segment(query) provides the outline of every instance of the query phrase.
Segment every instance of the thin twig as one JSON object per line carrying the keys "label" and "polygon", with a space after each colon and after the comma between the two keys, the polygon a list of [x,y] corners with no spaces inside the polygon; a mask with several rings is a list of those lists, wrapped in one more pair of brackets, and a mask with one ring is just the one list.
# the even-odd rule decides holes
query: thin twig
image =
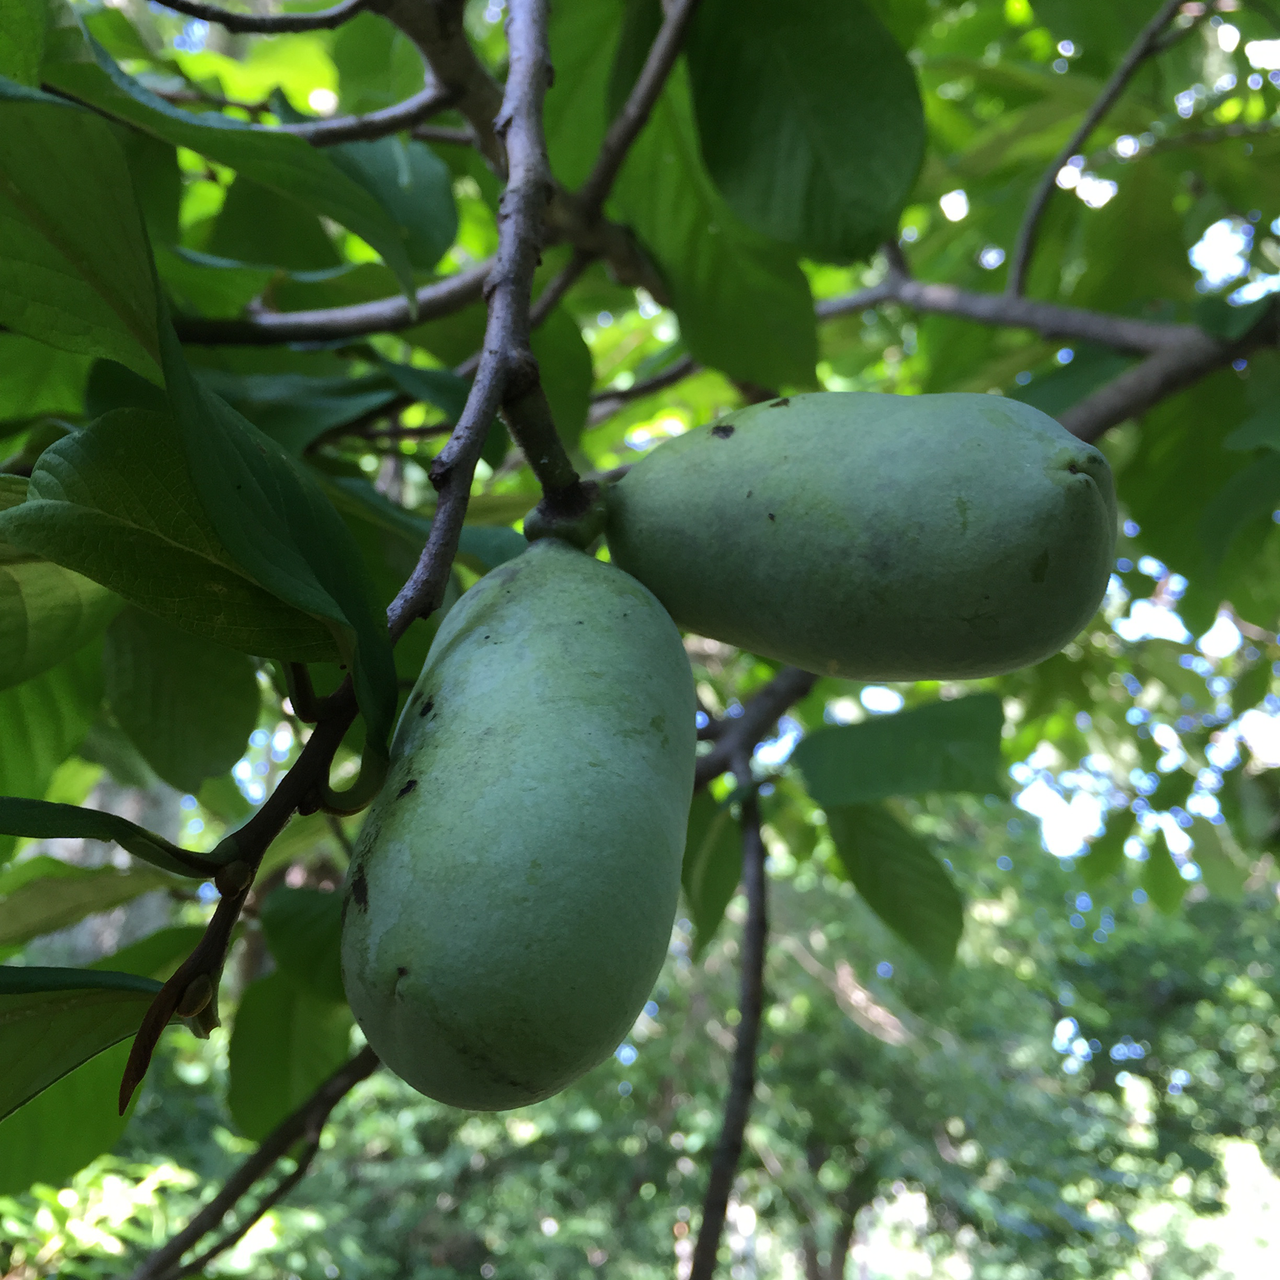
{"label": "thin twig", "polygon": [[[525,439],[516,441],[527,454],[531,410],[541,392],[535,364],[528,352],[530,297],[541,241],[542,216],[547,196],[547,166],[540,110],[550,74],[546,45],[547,0],[517,0],[512,5],[508,33],[510,68],[497,127],[506,140],[509,178],[499,214],[499,244],[485,288],[490,303],[483,348],[466,405],[450,440],[431,466],[430,477],[440,496],[429,538],[415,571],[388,610],[391,633],[397,639],[416,617],[440,605],[456,550],[475,467],[492,419],[500,407]],[[540,479],[554,486],[563,469],[546,460],[555,447],[576,484],[577,480],[554,433],[550,440],[538,435]]]}
{"label": "thin twig", "polygon": [[1015,298],[1023,293],[1040,221],[1048,201],[1054,190],[1059,172],[1078,151],[1127,86],[1136,70],[1152,51],[1153,43],[1182,6],[1183,0],[1164,0],[1163,4],[1137,37],[1081,123],[1042,176],[1033,193],[1021,226],[1011,260],[1006,291]]}
{"label": "thin twig", "polygon": [[166,1273],[162,1280],[181,1280],[185,1277],[203,1272],[206,1266],[216,1257],[234,1246],[265,1214],[285,1197],[307,1174],[320,1146],[318,1136],[298,1154],[294,1170],[281,1179],[272,1190],[258,1200],[250,1212],[243,1217],[238,1224],[219,1237],[192,1261]]}
{"label": "thin twig", "polygon": [[416,290],[417,309],[415,315],[406,296],[400,295],[348,306],[308,311],[278,312],[260,311],[242,319],[214,319],[178,315],[173,320],[181,341],[198,345],[277,345],[291,343],[318,342],[400,330],[459,311],[481,297],[494,260],[488,260]]}
{"label": "thin twig", "polygon": [[424,124],[412,129],[412,136],[422,141],[435,143],[470,147],[475,145],[475,133],[469,128],[453,127],[438,125]]}
{"label": "thin twig", "polygon": [[589,422],[592,426],[597,425],[615,414],[628,404],[667,388],[700,371],[701,367],[689,355],[681,357],[665,370],[626,389],[611,388],[592,395]]}
{"label": "thin twig", "polygon": [[163,7],[195,19],[218,24],[233,33],[272,34],[304,32],[335,28],[348,21],[368,6],[369,0],[345,0],[332,8],[316,12],[269,15],[243,14],[193,0],[158,0]]}
{"label": "thin twig", "polygon": [[334,1107],[355,1085],[369,1076],[380,1065],[377,1056],[367,1046],[330,1076],[299,1108],[281,1122],[243,1162],[215,1197],[196,1214],[185,1228],[147,1258],[133,1273],[129,1280],[158,1280],[180,1264],[182,1256],[205,1235],[219,1226],[225,1215],[274,1164],[301,1139],[316,1140]]}
{"label": "thin twig", "polygon": [[818,677],[794,667],[786,667],[746,701],[741,716],[723,719],[712,750],[697,758],[694,787],[700,788],[730,769],[744,752],[748,755],[785,711],[809,693]]}
{"label": "thin twig", "polygon": [[[689,1280],[711,1280],[716,1268],[716,1257],[730,1195],[742,1152],[745,1129],[754,1093],[759,1032],[764,1002],[763,975],[767,936],[767,882],[758,798],[753,790],[742,801],[743,866],[742,881],[748,904],[740,951],[742,959],[739,1005],[739,1021],[721,1132],[712,1159],[697,1242],[695,1246]],[[749,757],[744,751],[734,762],[740,786],[751,785]]]}
{"label": "thin twig", "polygon": [[455,105],[455,93],[430,83],[423,90],[392,106],[362,115],[351,115],[276,125],[275,131],[299,136],[316,146],[327,146],[345,142],[377,139],[410,128]]}
{"label": "thin twig", "polygon": [[585,219],[592,222],[600,213],[629,149],[645,125],[679,54],[688,25],[700,0],[676,0],[668,8],[639,76],[618,116],[610,124],[590,174],[577,194],[577,201]]}
{"label": "thin twig", "polygon": [[537,328],[543,323],[568,290],[573,285],[594,259],[592,255],[575,250],[569,260],[547,285],[534,304],[530,313],[530,323],[532,328]]}

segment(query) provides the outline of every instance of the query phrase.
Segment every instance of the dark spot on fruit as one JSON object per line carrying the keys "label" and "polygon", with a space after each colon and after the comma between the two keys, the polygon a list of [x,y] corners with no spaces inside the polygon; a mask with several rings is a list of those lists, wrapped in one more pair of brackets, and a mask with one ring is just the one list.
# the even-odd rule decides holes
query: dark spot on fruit
{"label": "dark spot on fruit", "polygon": [[429,698],[424,703],[419,712],[420,717],[425,717],[431,713],[434,707],[433,700]]}
{"label": "dark spot on fruit", "polygon": [[1080,468],[1073,463],[1068,465],[1067,470],[1069,474],[1076,475],[1081,474]]}
{"label": "dark spot on fruit", "polygon": [[409,779],[397,794],[397,799],[405,797],[416,788],[417,784],[416,779]]}
{"label": "dark spot on fruit", "polygon": [[362,868],[356,874],[352,881],[351,890],[351,896],[355,901],[358,907],[362,909],[367,909],[368,899],[367,881]]}
{"label": "dark spot on fruit", "polygon": [[783,397],[771,403],[770,407],[787,407],[790,403],[790,397]]}
{"label": "dark spot on fruit", "polygon": [[746,496],[749,500],[753,495],[753,491],[752,490],[748,490]]}
{"label": "dark spot on fruit", "polygon": [[776,521],[776,515],[773,513],[768,513],[768,519],[771,521]]}
{"label": "dark spot on fruit", "polygon": [[397,975],[402,978],[408,976],[408,969],[404,966],[397,966]]}
{"label": "dark spot on fruit", "polygon": [[717,438],[726,439],[732,436],[735,429],[733,425],[728,423],[723,423],[712,427],[711,434]]}
{"label": "dark spot on fruit", "polygon": [[1047,548],[1036,558],[1031,567],[1031,582],[1038,584],[1043,583],[1046,579],[1049,562],[1049,552]]}

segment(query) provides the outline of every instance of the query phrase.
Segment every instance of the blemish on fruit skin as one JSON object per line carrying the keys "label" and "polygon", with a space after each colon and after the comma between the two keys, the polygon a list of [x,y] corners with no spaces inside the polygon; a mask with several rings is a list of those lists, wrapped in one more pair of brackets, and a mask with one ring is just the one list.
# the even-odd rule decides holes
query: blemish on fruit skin
{"label": "blemish on fruit skin", "polygon": [[409,779],[397,794],[396,798],[399,799],[404,797],[411,793],[417,786],[417,779]]}
{"label": "blemish on fruit skin", "polygon": [[770,403],[769,407],[787,407],[790,403],[790,397],[784,397]]}
{"label": "blemish on fruit skin", "polygon": [[432,699],[428,698],[420,709],[419,713],[420,717],[425,717],[430,714],[434,707],[434,703]]}
{"label": "blemish on fruit skin", "polygon": [[776,517],[775,513],[770,512],[768,515],[768,520],[776,522]]}
{"label": "blemish on fruit skin", "polygon": [[358,870],[352,881],[351,890],[351,896],[361,910],[365,910],[368,906],[368,896],[367,881],[363,869]]}
{"label": "blemish on fruit skin", "polygon": [[1031,565],[1031,581],[1036,584],[1044,583],[1047,575],[1049,563],[1049,551],[1046,547]]}
{"label": "blemish on fruit skin", "polygon": [[727,439],[733,435],[735,429],[733,425],[728,423],[723,423],[712,427],[711,434],[716,437],[722,439]]}
{"label": "blemish on fruit skin", "polygon": [[968,525],[969,502],[964,497],[957,497],[955,500],[956,509],[960,519],[962,533],[967,533]]}

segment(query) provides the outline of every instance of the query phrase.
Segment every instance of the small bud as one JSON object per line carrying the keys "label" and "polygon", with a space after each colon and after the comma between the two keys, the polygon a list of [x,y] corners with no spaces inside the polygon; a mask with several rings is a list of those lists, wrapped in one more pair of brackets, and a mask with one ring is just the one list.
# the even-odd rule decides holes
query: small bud
{"label": "small bud", "polygon": [[214,884],[223,896],[234,896],[244,891],[253,880],[253,870],[249,864],[238,859],[223,866],[215,873]]}
{"label": "small bud", "polygon": [[199,974],[191,981],[182,994],[175,1011],[182,1018],[193,1018],[208,1006],[213,998],[214,992],[213,984],[208,974]]}

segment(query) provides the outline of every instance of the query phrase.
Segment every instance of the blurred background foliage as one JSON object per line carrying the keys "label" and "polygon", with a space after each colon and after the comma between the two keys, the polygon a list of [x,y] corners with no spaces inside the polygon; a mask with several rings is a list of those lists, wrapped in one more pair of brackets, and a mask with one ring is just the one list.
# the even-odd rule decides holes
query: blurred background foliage
{"label": "blurred background foliage", "polygon": [[[1091,627],[1053,660],[996,681],[885,687],[822,679],[758,750],[774,911],[761,1083],[725,1244],[733,1277],[1064,1276],[1158,1280],[1258,1276],[1277,1241],[1277,841],[1279,837],[1280,361],[1265,349],[1212,374],[1101,441],[1117,473],[1125,528],[1107,600]],[[656,1277],[687,1267],[737,1019],[734,789],[722,778],[704,804],[669,962],[650,1005],[615,1058],[545,1104],[495,1116],[458,1114],[377,1073],[340,1105],[309,1178],[208,1270],[242,1277]],[[876,217],[796,235],[717,141],[716,51],[695,39],[609,201],[666,274],[671,307],[589,266],[533,339],[550,402],[578,466],[602,475],[761,389],[1003,393],[1058,413],[1131,364],[1132,356],[888,303],[815,322],[813,306],[881,280]],[[172,1232],[257,1141],[350,1053],[354,1032],[331,961],[337,894],[358,820],[296,819],[269,853],[224,984],[226,1026],[205,1041],[172,1029],[127,1124],[113,1117],[120,1051],[94,1059],[0,1124],[0,1261],[9,1277],[119,1275]],[[1264,3],[1185,4],[1168,46],[1142,68],[1087,153],[1060,173],[1029,280],[1033,297],[1241,335],[1280,282],[1280,15]],[[1148,0],[867,0],[919,82],[886,80],[860,164],[882,147],[899,245],[921,280],[999,291],[1029,193],[1154,8]],[[0,792],[106,807],[201,849],[246,817],[297,755],[302,732],[275,667],[187,638],[133,608],[90,601],[91,621],[46,670],[17,673],[0,692]],[[385,605],[412,567],[434,507],[427,471],[467,390],[457,373],[484,331],[481,305],[397,333],[293,348],[187,344],[200,378],[322,476]],[[396,294],[393,266],[354,231],[158,126],[118,131],[166,291],[183,315],[231,320],[252,303],[284,311],[337,307]],[[163,102],[265,122],[386,107],[423,87],[421,63],[405,36],[370,12],[334,32],[248,38],[133,0],[72,11],[122,69]],[[951,969],[932,967],[930,919],[872,914],[851,885],[847,843],[796,744],[835,725],[856,760],[861,724],[985,694],[1004,711],[987,775],[941,786],[906,782],[860,800],[859,830],[915,850],[962,898],[964,931]],[[12,964],[94,964],[163,979],[192,946],[212,900],[86,840],[14,846],[0,874],[0,957]],[[472,267],[495,249],[497,183],[447,113],[431,138],[330,157],[390,209],[416,284]],[[576,187],[653,28],[644,3],[556,4],[547,131],[556,176]],[[47,447],[107,410],[147,403],[136,371],[0,332],[0,459],[20,477]],[[532,474],[496,426],[479,469],[454,589],[520,550],[519,519],[538,497]],[[733,717],[775,668],[694,636],[688,641],[705,713]],[[479,0],[467,8],[468,35],[498,75],[505,59],[501,3]],[[83,38],[65,13],[48,33],[50,67],[83,65]],[[420,625],[396,652],[402,685],[417,674],[432,628]],[[868,22],[863,4],[815,16],[801,43],[828,21]],[[355,730],[337,772],[354,776],[363,739]],[[644,395],[634,390],[684,362],[691,372]],[[545,253],[540,285],[568,260],[561,246]]]}

